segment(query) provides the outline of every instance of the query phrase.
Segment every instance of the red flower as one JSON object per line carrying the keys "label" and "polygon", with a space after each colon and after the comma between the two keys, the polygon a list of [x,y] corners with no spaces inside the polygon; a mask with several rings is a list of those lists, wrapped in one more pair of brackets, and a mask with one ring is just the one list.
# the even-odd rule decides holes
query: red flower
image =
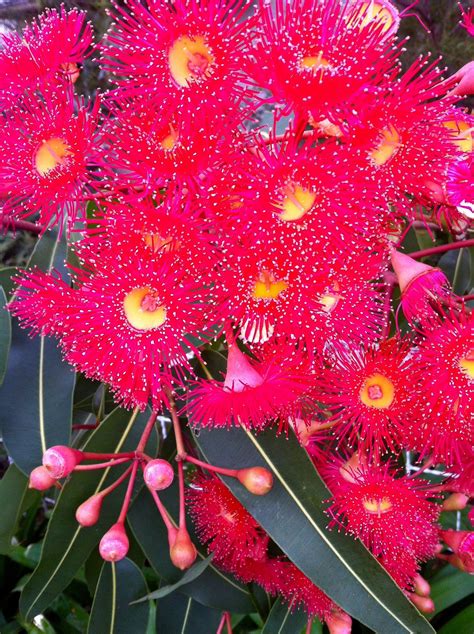
{"label": "red flower", "polygon": [[281,424],[285,425],[289,417],[296,418],[302,415],[301,411],[308,395],[311,378],[308,374],[309,370],[308,365],[296,351],[288,347],[281,350],[275,349],[275,357],[269,356],[258,363],[251,363],[249,358],[240,351],[236,343],[230,343],[229,348],[225,382],[211,381],[201,381],[192,391],[187,409],[192,424],[206,427],[218,427],[243,424],[248,427],[260,429],[274,420],[281,419]]}
{"label": "red flower", "polygon": [[474,159],[472,154],[463,160],[455,161],[449,165],[447,175],[447,194],[449,202],[456,207],[458,212],[463,216],[472,221],[474,218]]}
{"label": "red flower", "polygon": [[426,560],[434,555],[438,541],[436,523],[439,513],[439,507],[427,499],[429,493],[423,489],[423,484],[407,477],[395,478],[387,466],[360,466],[351,472],[351,478],[340,478],[333,490],[333,502],[328,511],[332,518],[331,526],[342,525],[348,533],[360,539],[383,563],[384,559],[393,561],[393,557],[403,550],[420,562]]}
{"label": "red flower", "polygon": [[432,323],[432,329],[425,332],[426,338],[421,341],[415,354],[412,359],[412,369],[408,381],[417,388],[412,391],[413,400],[412,409],[417,415],[406,431],[408,444],[422,453],[433,453],[433,458],[440,462],[451,463],[459,458],[458,454],[460,443],[471,443],[474,436],[474,313],[462,312],[456,315],[452,310],[444,319]]}
{"label": "red flower", "polygon": [[74,82],[79,75],[78,64],[83,61],[92,42],[92,27],[86,20],[87,14],[76,9],[67,11],[63,6],[58,9],[46,9],[36,22],[32,22],[24,28],[23,33],[9,33],[2,36],[3,41],[0,53],[0,104],[4,107],[15,101],[26,91],[38,88],[43,89],[53,87],[65,79]]}
{"label": "red flower", "polygon": [[66,360],[88,377],[109,383],[118,401],[123,402],[126,406],[137,405],[144,409],[150,397],[156,407],[162,399],[162,384],[169,385],[173,375],[179,378],[183,367],[190,369],[185,352],[194,348],[187,336],[198,336],[205,324],[206,308],[203,302],[207,298],[201,282],[185,276],[166,256],[151,258],[143,252],[134,253],[117,250],[114,257],[104,261],[100,269],[93,274],[78,273],[77,287],[73,290],[63,281],[38,271],[26,272],[20,282],[20,288],[10,309],[23,323],[42,333],[52,333],[58,338]]}
{"label": "red flower", "polygon": [[463,20],[461,24],[467,31],[470,36],[474,37],[474,7],[471,8],[465,11],[461,4],[458,3],[460,8]]}
{"label": "red flower", "polygon": [[402,432],[406,419],[410,414],[407,398],[407,393],[410,388],[407,378],[409,364],[407,344],[391,338],[377,347],[357,348],[342,344],[334,348],[328,359],[330,365],[323,374],[320,386],[320,393],[315,397],[333,412],[332,418],[336,423],[332,430],[338,439],[346,441],[351,446],[357,441],[362,448],[375,453],[386,450],[397,451],[402,437]]}
{"label": "red flower", "polygon": [[90,195],[90,187],[95,179],[92,169],[97,162],[99,147],[97,128],[99,101],[91,108],[86,107],[82,101],[74,98],[70,92],[62,89],[41,98],[32,94],[25,98],[2,120],[0,132],[0,151],[3,157],[0,169],[0,194],[7,198],[3,211],[18,216],[27,216],[40,212],[40,222],[47,227],[57,222],[61,227],[66,219],[71,229],[77,217],[81,217],[84,212],[85,201]]}
{"label": "red flower", "polygon": [[113,73],[116,83],[130,96],[140,95],[157,102],[166,101],[186,103],[191,95],[205,103],[212,99],[223,104],[239,101],[245,94],[243,87],[245,76],[242,70],[244,52],[248,43],[247,26],[242,18],[248,6],[241,0],[230,9],[227,3],[220,0],[205,0],[199,3],[183,0],[174,3],[172,7],[163,2],[147,1],[144,5],[136,0],[128,0],[126,10],[115,4],[115,19],[103,49],[103,67]]}
{"label": "red flower", "polygon": [[343,104],[349,104],[357,93],[366,89],[386,75],[390,76],[394,53],[389,53],[384,25],[379,19],[370,20],[368,12],[361,12],[360,7],[332,0],[322,3],[309,0],[286,2],[279,0],[262,8],[261,24],[255,45],[252,72],[257,84],[270,90],[275,101],[284,103],[307,122],[309,115],[317,122],[325,119],[331,111]]}

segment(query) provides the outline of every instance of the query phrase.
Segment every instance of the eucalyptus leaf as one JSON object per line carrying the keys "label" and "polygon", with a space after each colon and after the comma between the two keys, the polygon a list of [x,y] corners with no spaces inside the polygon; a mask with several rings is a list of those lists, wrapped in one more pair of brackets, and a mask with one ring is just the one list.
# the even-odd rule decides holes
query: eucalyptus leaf
{"label": "eucalyptus leaf", "polygon": [[296,610],[287,604],[278,599],[273,606],[262,630],[262,634],[296,634],[304,627],[308,620],[307,614],[300,610]]}
{"label": "eucalyptus leaf", "polygon": [[6,371],[11,342],[11,321],[10,314],[6,311],[7,298],[4,289],[0,287],[0,386],[3,382]]}
{"label": "eucalyptus leaf", "polygon": [[145,634],[147,627],[149,615],[149,605],[145,603],[138,603],[135,599],[147,592],[146,582],[139,568],[128,558],[115,563],[104,562],[97,587],[92,608],[87,634],[128,634],[132,633]]}
{"label": "eucalyptus leaf", "polygon": [[18,524],[21,514],[24,499],[28,491],[28,479],[13,463],[0,481],[0,507],[2,510],[2,518],[0,524],[0,553],[6,554],[11,550],[12,544],[12,539]]}
{"label": "eucalyptus leaf", "polygon": [[173,593],[160,600],[157,604],[156,621],[156,630],[157,634],[210,634],[216,632],[221,619],[221,612],[203,605],[196,601],[179,593]]}

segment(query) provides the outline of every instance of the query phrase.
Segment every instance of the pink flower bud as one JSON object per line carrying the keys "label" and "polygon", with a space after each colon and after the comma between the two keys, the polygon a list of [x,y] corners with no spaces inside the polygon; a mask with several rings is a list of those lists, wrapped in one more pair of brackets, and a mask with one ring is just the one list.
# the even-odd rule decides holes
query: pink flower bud
{"label": "pink flower bud", "polygon": [[414,593],[410,595],[410,599],[415,606],[422,612],[427,613],[431,613],[435,611],[435,606],[433,601],[431,598],[418,595]]}
{"label": "pink flower bud", "polygon": [[417,574],[414,579],[414,589],[416,594],[423,597],[429,597],[431,590],[430,584],[419,574]]}
{"label": "pink flower bud", "polygon": [[469,497],[462,493],[454,493],[443,501],[442,508],[443,511],[457,511],[462,510],[466,507]]}
{"label": "pink flower bud", "polygon": [[36,467],[30,474],[29,482],[28,487],[40,491],[44,491],[48,489],[55,484],[56,480],[52,477],[47,469],[43,466]]}
{"label": "pink flower bud", "polygon": [[450,557],[449,562],[471,574],[474,574],[474,532],[470,531],[463,531],[447,530],[445,531],[440,531],[443,540],[454,552],[455,558]]}
{"label": "pink flower bud", "polygon": [[82,526],[87,527],[95,525],[99,518],[104,496],[99,494],[97,494],[92,496],[85,501],[77,508],[75,516],[78,523]]}
{"label": "pink flower bud", "polygon": [[157,490],[162,490],[168,488],[174,480],[174,473],[173,468],[170,463],[162,459],[155,459],[148,462],[144,470],[144,479],[146,484],[150,489]]}
{"label": "pink flower bud", "polygon": [[256,495],[265,495],[272,489],[273,483],[273,477],[270,471],[262,467],[254,467],[239,470],[237,473],[237,478],[248,491]]}
{"label": "pink flower bud", "polygon": [[352,620],[350,616],[346,613],[341,610],[337,611],[334,610],[330,615],[325,618],[326,623],[328,627],[330,634],[350,634],[352,629]]}
{"label": "pink flower bud", "polygon": [[102,558],[106,561],[114,562],[122,559],[127,555],[129,548],[129,541],[122,523],[115,523],[102,538],[99,545],[99,551]]}
{"label": "pink flower bud", "polygon": [[197,551],[190,538],[189,534],[186,529],[179,528],[176,535],[174,542],[170,549],[170,557],[173,564],[182,571],[190,567],[194,562],[197,556]]}
{"label": "pink flower bud", "polygon": [[64,446],[53,446],[46,451],[43,456],[43,465],[48,471],[52,478],[59,479],[68,476],[83,459],[83,452]]}

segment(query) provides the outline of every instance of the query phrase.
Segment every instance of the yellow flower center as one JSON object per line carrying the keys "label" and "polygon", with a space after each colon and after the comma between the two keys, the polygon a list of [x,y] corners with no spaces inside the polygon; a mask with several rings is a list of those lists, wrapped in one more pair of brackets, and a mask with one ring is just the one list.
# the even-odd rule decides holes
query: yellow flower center
{"label": "yellow flower center", "polygon": [[200,80],[207,79],[211,74],[213,64],[215,60],[210,48],[205,37],[200,35],[193,37],[183,36],[175,40],[168,53],[168,62],[171,75],[176,83],[180,86],[185,87],[191,83]]}
{"label": "yellow flower center", "polygon": [[363,503],[364,509],[370,514],[377,515],[379,516],[390,511],[393,505],[388,497],[385,496],[381,498],[371,497],[364,498]]}
{"label": "yellow flower center", "polygon": [[263,271],[259,276],[254,286],[253,295],[255,299],[277,299],[281,293],[285,291],[288,286],[286,282],[282,280],[276,280],[274,276],[267,271]]}
{"label": "yellow flower center", "polygon": [[284,221],[289,222],[301,219],[307,212],[311,210],[316,200],[317,194],[305,188],[298,184],[289,183],[282,189],[283,199],[274,205],[281,210],[279,218]]}
{"label": "yellow flower center", "polygon": [[443,122],[443,126],[453,133],[452,136],[452,143],[456,146],[464,153],[471,153],[474,149],[474,142],[472,134],[473,128],[469,123],[462,121],[451,120]]}
{"label": "yellow flower center", "polygon": [[165,323],[167,312],[165,306],[162,305],[156,293],[151,289],[147,287],[143,287],[134,289],[127,294],[123,302],[123,306],[126,317],[130,325],[139,330],[149,330],[160,327]]}
{"label": "yellow flower center", "polygon": [[386,377],[378,373],[376,373],[368,378],[367,378],[363,386],[360,391],[360,398],[363,404],[369,407],[380,409],[386,409],[392,404],[395,394],[394,384]]}
{"label": "yellow flower center", "polygon": [[343,298],[338,292],[340,290],[340,286],[337,281],[332,284],[332,286],[327,288],[325,292],[318,298],[321,310],[327,313],[332,313],[338,304]]}
{"label": "yellow flower center", "polygon": [[467,376],[470,380],[474,380],[474,349],[470,350],[466,356],[460,359],[459,366],[461,369]]}
{"label": "yellow flower center", "polygon": [[355,22],[361,30],[373,22],[379,22],[382,26],[381,32],[384,33],[391,29],[395,21],[394,15],[386,7],[383,3],[371,1],[361,3],[359,11],[356,14],[349,22],[349,26],[353,26]]}
{"label": "yellow flower center", "polygon": [[390,126],[381,131],[381,135],[380,140],[376,148],[370,152],[370,156],[374,163],[378,166],[384,165],[393,158],[401,146],[401,138],[398,132],[393,126]]}
{"label": "yellow flower center", "polygon": [[303,56],[300,60],[300,67],[303,69],[308,69],[315,73],[319,71],[325,72],[323,71],[332,67],[330,63],[323,55],[323,51],[319,51],[316,55]]}
{"label": "yellow flower center", "polygon": [[39,175],[43,177],[47,175],[50,171],[55,169],[65,162],[66,158],[72,154],[69,147],[65,141],[58,137],[54,137],[43,141],[37,150],[34,159],[36,169]]}

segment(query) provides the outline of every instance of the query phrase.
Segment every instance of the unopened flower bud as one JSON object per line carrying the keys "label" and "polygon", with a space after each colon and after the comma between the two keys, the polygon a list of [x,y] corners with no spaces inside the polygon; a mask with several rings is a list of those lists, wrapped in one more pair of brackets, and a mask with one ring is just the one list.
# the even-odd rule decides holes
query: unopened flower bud
{"label": "unopened flower bud", "polygon": [[157,490],[162,490],[167,488],[172,484],[174,477],[174,473],[173,468],[170,463],[162,459],[155,459],[148,462],[144,470],[144,479],[146,484],[150,489]]}
{"label": "unopened flower bud", "polygon": [[350,616],[346,613],[341,610],[337,611],[334,610],[330,615],[325,618],[326,623],[330,634],[350,634],[352,630],[352,620]]}
{"label": "unopened flower bud", "polygon": [[43,455],[43,465],[48,471],[52,478],[59,479],[68,476],[83,459],[83,452],[64,446],[53,446],[46,451]]}
{"label": "unopened flower bud", "polygon": [[454,493],[443,501],[442,508],[443,511],[457,511],[462,510],[466,507],[469,497],[462,493]]}
{"label": "unopened flower bud", "polygon": [[99,551],[102,558],[106,561],[114,562],[123,559],[127,555],[129,548],[129,541],[122,523],[116,523],[105,533],[100,542],[99,547]]}
{"label": "unopened flower bud", "polygon": [[189,534],[186,529],[179,528],[176,535],[174,542],[170,549],[170,557],[173,564],[182,571],[190,567],[194,562],[197,556],[197,551],[190,538]]}
{"label": "unopened flower bud", "polygon": [[433,601],[430,597],[420,596],[414,593],[410,594],[410,599],[415,606],[423,613],[431,613],[435,611],[435,606]]}
{"label": "unopened flower bud", "polygon": [[47,469],[43,466],[36,467],[30,474],[29,482],[28,487],[39,491],[44,491],[48,489],[55,484],[56,480],[52,477]]}
{"label": "unopened flower bud", "polygon": [[99,518],[104,496],[99,494],[97,494],[92,496],[85,501],[77,508],[75,516],[77,521],[81,526],[88,527],[95,525]]}
{"label": "unopened flower bud", "polygon": [[415,593],[419,596],[425,597],[429,597],[431,591],[431,587],[429,583],[419,574],[417,574],[414,579],[414,587]]}
{"label": "unopened flower bud", "polygon": [[270,471],[262,467],[251,467],[253,468],[240,469],[237,473],[237,478],[248,491],[256,495],[265,495],[272,489],[273,483],[273,477]]}

